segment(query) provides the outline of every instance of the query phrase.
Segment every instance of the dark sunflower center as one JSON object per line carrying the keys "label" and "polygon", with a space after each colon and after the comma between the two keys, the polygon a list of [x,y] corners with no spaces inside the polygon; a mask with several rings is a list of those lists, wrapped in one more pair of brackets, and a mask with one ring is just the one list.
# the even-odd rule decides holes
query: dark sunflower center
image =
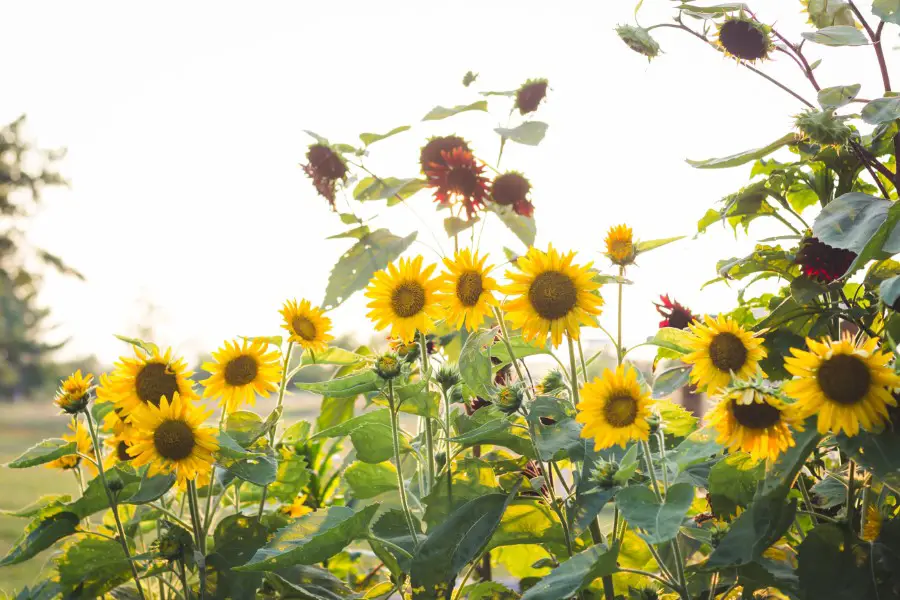
{"label": "dark sunflower center", "polygon": [[478,272],[472,271],[468,271],[461,274],[458,279],[456,285],[456,296],[463,305],[469,307],[476,305],[483,291],[482,277]]}
{"label": "dark sunflower center", "polygon": [[712,364],[719,370],[724,372],[739,371],[745,364],[748,354],[747,350],[740,338],[734,334],[729,332],[724,332],[716,335],[711,342],[709,349],[709,353]]}
{"label": "dark sunflower center", "polygon": [[823,362],[818,369],[817,378],[819,385],[826,396],[831,400],[840,404],[851,405],[858,403],[867,395],[871,382],[871,376],[868,368],[864,361],[857,356],[845,354],[838,354]]}
{"label": "dark sunflower center", "polygon": [[409,281],[398,286],[394,291],[391,298],[391,306],[395,314],[402,318],[407,318],[412,317],[419,313],[424,307],[425,303],[425,291],[420,283],[413,281]]}
{"label": "dark sunflower center", "polygon": [[195,444],[193,429],[185,422],[178,420],[167,420],[160,424],[156,429],[153,436],[153,440],[156,451],[165,459],[176,461],[184,459],[190,456]]}
{"label": "dark sunflower center", "polygon": [[159,406],[162,396],[171,401],[178,389],[177,375],[169,369],[168,365],[158,362],[145,364],[135,378],[135,385],[138,398],[143,402]]}
{"label": "dark sunflower center", "polygon": [[557,271],[545,271],[536,277],[530,286],[528,293],[530,303],[536,312],[544,319],[553,320],[565,317],[577,304],[577,290],[573,281],[569,276]]}
{"label": "dark sunflower center", "polygon": [[305,340],[309,341],[315,339],[317,331],[313,322],[305,316],[297,316],[291,322],[291,326],[296,334]]}
{"label": "dark sunflower center", "polygon": [[224,378],[226,383],[231,386],[241,386],[246,385],[254,381],[258,373],[258,363],[254,357],[246,355],[240,355],[227,363],[224,370]]}
{"label": "dark sunflower center", "polygon": [[128,462],[133,458],[128,454],[127,449],[130,447],[124,441],[120,441],[116,447],[116,451],[118,460],[122,462]]}
{"label": "dark sunflower center", "polygon": [[677,306],[675,306],[668,317],[669,327],[680,329],[685,329],[689,324],[693,322],[693,315],[689,312]]}
{"label": "dark sunflower center", "polygon": [[764,429],[777,424],[780,420],[780,411],[776,408],[767,403],[760,403],[754,402],[750,404],[742,404],[732,401],[731,409],[735,419],[740,425],[752,429]]}
{"label": "dark sunflower center", "polygon": [[637,414],[637,402],[631,395],[625,394],[619,394],[611,397],[606,403],[604,407],[604,415],[607,422],[614,427],[620,428],[629,426],[636,420]]}
{"label": "dark sunflower center", "polygon": [[767,51],[767,40],[765,34],[752,24],[744,20],[734,19],[723,24],[720,30],[719,40],[723,47],[731,54],[739,58],[750,61],[765,58]]}
{"label": "dark sunflower center", "polygon": [[473,195],[478,184],[477,177],[471,170],[463,168],[452,168],[447,176],[447,185],[450,190],[460,195],[468,197]]}

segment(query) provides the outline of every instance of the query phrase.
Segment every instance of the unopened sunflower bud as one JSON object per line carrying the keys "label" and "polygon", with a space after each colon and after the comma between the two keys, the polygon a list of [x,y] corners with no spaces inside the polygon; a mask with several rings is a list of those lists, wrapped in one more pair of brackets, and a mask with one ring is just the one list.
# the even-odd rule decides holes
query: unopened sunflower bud
{"label": "unopened sunflower bud", "polygon": [[118,478],[111,477],[108,481],[108,485],[110,490],[113,494],[120,492],[124,488],[124,484],[122,480]]}
{"label": "unopened sunflower bud", "polygon": [[374,367],[376,374],[384,380],[391,380],[399,376],[401,371],[401,363],[399,357],[393,353],[385,353],[376,359]]}
{"label": "unopened sunflower bud", "polygon": [[540,389],[543,394],[554,395],[559,392],[568,388],[562,373],[557,368],[547,373],[541,381],[540,384]]}
{"label": "unopened sunflower bud", "polygon": [[615,476],[619,470],[619,466],[615,462],[603,461],[598,461],[595,468],[591,473],[594,479],[602,489],[610,489],[616,485]]}
{"label": "unopened sunflower bud", "polygon": [[161,558],[171,561],[181,559],[191,551],[193,544],[190,534],[185,530],[166,521],[161,521],[161,535],[155,543],[155,547]]}
{"label": "unopened sunflower bud", "polygon": [[638,53],[645,56],[649,59],[655,58],[661,51],[659,44],[652,38],[647,30],[643,28],[626,25],[621,25],[616,28],[616,32],[619,37],[629,48]]}
{"label": "unopened sunflower bud", "polygon": [[500,410],[506,414],[511,414],[516,412],[521,406],[523,398],[523,391],[521,385],[517,383],[500,389],[495,400],[495,404]]}
{"label": "unopened sunflower bud", "polygon": [[805,138],[811,142],[824,146],[842,147],[849,143],[853,130],[844,122],[848,117],[836,116],[833,110],[822,111],[814,109],[809,109],[796,116],[795,124]]}
{"label": "unopened sunflower bud", "polygon": [[62,382],[54,401],[56,405],[66,413],[72,415],[82,412],[88,405],[90,398],[89,390],[94,375],[88,374],[84,377],[79,369],[72,375]]}
{"label": "unopened sunflower bud", "polygon": [[459,371],[456,365],[447,363],[441,366],[436,374],[435,378],[445,392],[449,391],[451,388],[460,382],[460,376]]}

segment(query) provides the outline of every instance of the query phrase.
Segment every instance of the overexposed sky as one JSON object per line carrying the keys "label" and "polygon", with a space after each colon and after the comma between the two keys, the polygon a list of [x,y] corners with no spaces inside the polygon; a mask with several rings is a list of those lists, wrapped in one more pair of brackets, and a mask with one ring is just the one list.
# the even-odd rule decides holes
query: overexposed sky
{"label": "overexposed sky", "polygon": [[[87,276],[86,283],[50,276],[43,297],[60,326],[57,335],[73,336],[67,354],[93,354],[108,362],[125,349],[111,334],[137,332],[144,302],[157,304],[156,341],[193,357],[236,335],[275,335],[282,300],[297,296],[321,302],[330,268],[352,240],[324,240],[345,229],[300,169],[312,129],[334,142],[357,143],[359,132],[383,132],[408,123],[414,129],[374,145],[367,163],[379,176],[416,177],[419,148],[430,135],[457,133],[470,140],[477,155],[493,163],[500,140],[491,129],[506,122],[510,99],[489,97],[490,114],[473,112],[438,122],[417,122],[435,105],[451,106],[478,100],[477,90],[512,90],[529,77],[548,77],[552,92],[534,117],[551,125],[539,148],[508,144],[501,168],[523,171],[532,181],[540,248],[551,241],[612,272],[600,251],[607,228],[627,221],[641,240],[695,233],[697,221],[714,201],[746,184],[750,167],[715,171],[693,170],[683,159],[722,156],[765,145],[788,132],[799,102],[683,33],[663,28],[653,32],[666,53],[650,63],[624,46],[612,29],[619,23],[633,22],[633,2],[326,2],[81,3],[0,1],[4,55],[0,118],[4,123],[27,111],[32,135],[45,147],[68,146],[64,170],[72,189],[53,192],[30,230],[33,241],[62,256]],[[659,319],[650,302],[666,292],[700,312],[726,309],[735,302],[735,291],[719,284],[700,292],[701,284],[715,276],[715,260],[747,253],[753,242],[719,230],[643,256],[625,298],[626,338],[637,342],[653,332]],[[870,47],[834,49],[806,44],[809,59],[825,58],[817,73],[824,86],[863,82],[862,97],[878,97],[880,80]],[[809,28],[797,2],[760,0],[752,4],[758,16],[794,39]],[[441,250],[425,230],[411,249],[435,260],[450,247],[427,189],[409,202],[445,244]],[[360,211],[401,236],[424,227],[410,210],[373,204]],[[356,331],[362,340],[371,337],[360,293],[332,313],[338,332]],[[816,95],[787,56],[764,66],[813,101]],[[504,245],[523,252],[520,243],[493,217],[485,228],[484,247],[496,252]],[[644,26],[669,18],[672,1],[646,0],[638,18]],[[605,324],[614,326],[615,291],[608,287]],[[468,90],[459,83],[468,69],[481,74]],[[756,224],[750,234],[760,238],[780,230]]]}

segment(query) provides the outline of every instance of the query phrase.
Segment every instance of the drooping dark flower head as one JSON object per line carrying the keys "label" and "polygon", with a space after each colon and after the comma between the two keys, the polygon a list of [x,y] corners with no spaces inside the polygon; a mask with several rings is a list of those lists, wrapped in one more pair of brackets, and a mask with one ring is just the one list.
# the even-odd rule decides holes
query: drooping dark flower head
{"label": "drooping dark flower head", "polygon": [[443,155],[444,152],[451,152],[457,148],[461,148],[466,151],[470,150],[468,143],[463,139],[455,135],[449,135],[450,136],[433,137],[429,139],[425,146],[422,147],[420,153],[420,165],[422,173],[427,173],[434,163],[439,166],[447,166]]}
{"label": "drooping dark flower head", "polygon": [[830,283],[842,277],[847,271],[857,256],[854,252],[849,250],[834,248],[813,237],[806,237],[801,241],[795,257],[796,264],[800,265],[803,274],[810,278],[823,283]]}
{"label": "drooping dark flower head", "polygon": [[661,51],[658,43],[652,38],[647,30],[643,28],[626,25],[621,25],[616,27],[616,33],[627,46],[634,51],[647,57],[649,60],[657,56]]}
{"label": "drooping dark flower head", "polygon": [[319,194],[328,200],[334,210],[335,204],[335,195],[338,183],[344,181],[348,172],[348,168],[342,157],[326,145],[322,144],[314,144],[309,147],[307,154],[307,164],[302,166],[303,170],[312,180]]}
{"label": "drooping dark flower head", "polygon": [[491,199],[497,204],[505,206],[512,206],[517,214],[529,217],[533,215],[534,207],[528,197],[531,187],[530,182],[520,173],[512,171],[497,176],[494,180],[491,187]]}
{"label": "drooping dark flower head", "polygon": [[770,33],[770,28],[744,15],[728,17],[718,28],[718,45],[729,55],[750,62],[766,59],[774,47]]}
{"label": "drooping dark flower head", "polygon": [[516,99],[515,106],[519,111],[522,116],[535,111],[546,96],[548,85],[548,80],[544,79],[527,80],[516,92]]}
{"label": "drooping dark flower head", "polygon": [[435,201],[442,205],[447,206],[458,203],[464,207],[468,219],[472,219],[478,210],[484,209],[488,191],[489,180],[483,175],[484,165],[477,161],[470,152],[458,146],[451,151],[442,153],[444,165],[433,163],[425,173],[429,186],[435,188],[434,197]]}
{"label": "drooping dark flower head", "polygon": [[658,313],[665,318],[659,324],[659,328],[666,327],[670,327],[680,329],[685,329],[696,320],[696,316],[686,307],[676,301],[672,301],[667,295],[661,295],[660,298],[661,303],[654,303]]}

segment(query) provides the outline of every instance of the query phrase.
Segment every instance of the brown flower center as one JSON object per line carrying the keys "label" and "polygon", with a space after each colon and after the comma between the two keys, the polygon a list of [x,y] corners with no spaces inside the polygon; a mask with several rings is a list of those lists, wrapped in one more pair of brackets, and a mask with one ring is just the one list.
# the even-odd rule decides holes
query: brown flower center
{"label": "brown flower center", "polygon": [[767,403],[762,403],[754,402],[750,404],[742,404],[732,401],[731,410],[736,421],[743,426],[752,429],[764,429],[776,425],[781,420],[781,413],[777,408]]}
{"label": "brown flower center", "polygon": [[553,320],[566,316],[577,304],[577,290],[573,281],[569,276],[557,271],[545,271],[536,277],[530,286],[528,293],[529,302],[537,313],[544,319]]}
{"label": "brown flower center", "polygon": [[817,376],[818,383],[825,395],[832,401],[845,405],[853,405],[863,400],[869,390],[871,382],[871,373],[863,360],[855,355],[843,354],[838,354],[823,362],[818,369]]}
{"label": "brown flower center", "polygon": [[237,387],[249,384],[254,381],[258,373],[258,365],[257,361],[254,357],[247,355],[241,355],[227,362],[224,371],[224,378],[226,383],[231,386]]}
{"label": "brown flower center", "polygon": [[175,420],[166,420],[157,427],[153,436],[154,445],[156,450],[163,458],[174,461],[182,460],[190,456],[195,444],[193,429],[185,421]]}
{"label": "brown flower center", "polygon": [[751,61],[767,57],[767,40],[764,33],[751,23],[740,19],[734,19],[723,23],[719,33],[719,41],[728,52],[738,58]]}
{"label": "brown flower center", "polygon": [[620,393],[613,396],[607,401],[604,407],[604,416],[607,423],[617,428],[627,427],[635,422],[638,410],[637,401],[629,394]]}
{"label": "brown flower center", "polygon": [[175,393],[179,391],[177,377],[167,364],[159,362],[152,362],[144,365],[135,378],[135,385],[138,398],[143,402],[159,406],[162,396],[171,402]]}
{"label": "brown flower center", "polygon": [[458,299],[464,306],[471,307],[476,305],[483,291],[483,284],[481,274],[475,271],[466,271],[460,275],[456,283],[456,295]]}
{"label": "brown flower center", "polygon": [[127,452],[129,445],[124,441],[120,441],[116,447],[116,451],[118,460],[122,462],[129,462],[132,458]]}
{"label": "brown flower center", "polygon": [[315,339],[317,332],[315,325],[311,320],[304,316],[297,316],[290,322],[294,333],[306,341],[310,341]]}
{"label": "brown flower center", "polygon": [[712,364],[719,370],[724,372],[739,371],[744,365],[748,355],[748,351],[739,337],[732,333],[728,332],[724,332],[716,335],[711,342],[709,349],[709,353]]}
{"label": "brown flower center", "polygon": [[447,176],[447,187],[453,192],[461,196],[470,197],[474,194],[478,184],[477,175],[467,168],[457,167],[450,170]]}
{"label": "brown flower center", "polygon": [[393,292],[391,298],[391,306],[395,314],[402,318],[408,318],[416,315],[425,307],[425,290],[422,285],[414,281],[408,281],[398,286]]}

